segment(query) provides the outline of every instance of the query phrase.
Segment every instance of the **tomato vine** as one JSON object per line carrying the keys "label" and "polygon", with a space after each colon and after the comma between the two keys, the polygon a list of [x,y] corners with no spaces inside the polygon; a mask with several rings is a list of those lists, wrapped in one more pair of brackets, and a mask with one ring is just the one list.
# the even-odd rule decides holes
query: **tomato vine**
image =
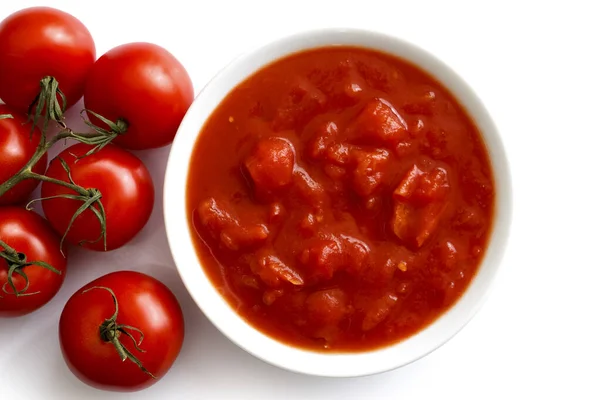
{"label": "tomato vine", "polygon": [[[60,160],[69,177],[69,182],[55,179],[33,172],[33,168],[40,159],[57,143],[62,140],[71,139],[94,147],[85,156],[90,155],[102,149],[117,137],[127,131],[128,125],[126,121],[122,119],[113,122],[90,110],[81,110],[81,116],[92,131],[88,133],[78,133],[70,129],[64,122],[64,114],[67,104],[67,99],[60,89],[59,82],[53,77],[47,76],[40,80],[40,91],[29,107],[28,121],[33,121],[32,130],[39,120],[43,121],[42,125],[40,142],[34,154],[26,164],[14,175],[0,185],[0,197],[22,181],[30,179],[56,184],[72,190],[75,194],[63,194],[52,198],[59,197],[82,201],[82,205],[74,214],[61,240],[61,250],[67,234],[76,218],[88,209],[92,211],[99,221],[101,228],[101,236],[95,241],[104,240],[104,247],[106,251],[106,217],[101,200],[103,196],[98,189],[81,187],[75,183],[71,177],[68,167],[64,161]],[[61,129],[56,135],[49,139],[47,137],[48,125],[50,121],[54,121]],[[83,116],[84,111],[91,114],[107,125],[108,129],[97,126]],[[28,208],[33,202],[46,200],[48,197],[34,200],[28,204]],[[0,119],[13,117],[9,114],[1,114]]]}

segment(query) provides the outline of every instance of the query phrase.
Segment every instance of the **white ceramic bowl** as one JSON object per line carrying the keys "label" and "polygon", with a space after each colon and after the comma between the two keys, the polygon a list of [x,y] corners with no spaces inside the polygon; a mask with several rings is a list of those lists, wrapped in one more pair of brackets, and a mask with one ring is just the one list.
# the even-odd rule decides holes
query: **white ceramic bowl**
{"label": "white ceramic bowl", "polygon": [[[371,32],[348,29],[332,29],[307,32],[282,39],[248,53],[237,59],[220,72],[198,95],[181,124],[169,157],[164,190],[164,213],[167,233],[172,254],[184,284],[201,310],[223,334],[246,351],[269,363],[292,371],[319,376],[340,377],[362,376],[390,370],[410,363],[433,351],[454,336],[474,315],[483,303],[498,270],[508,237],[511,214],[511,188],[509,167],[500,136],[484,106],[468,85],[447,66],[430,54],[411,44],[396,38]],[[493,168],[496,188],[496,209],[493,230],[486,253],[478,273],[464,294],[454,306],[432,324],[417,334],[395,345],[377,350],[363,353],[329,354],[313,352],[291,347],[270,338],[246,323],[228,304],[212,285],[202,267],[193,245],[186,210],[186,185],[190,160],[195,143],[206,120],[229,92],[244,80],[265,65],[292,53],[307,49],[330,45],[351,45],[376,49],[412,61],[436,77],[457,97],[478,126],[487,146]]]}

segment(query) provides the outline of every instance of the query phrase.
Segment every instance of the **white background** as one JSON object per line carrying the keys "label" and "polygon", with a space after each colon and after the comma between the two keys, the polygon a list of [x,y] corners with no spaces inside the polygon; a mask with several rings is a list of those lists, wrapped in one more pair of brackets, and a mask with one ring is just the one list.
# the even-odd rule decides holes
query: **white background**
{"label": "white background", "polygon": [[184,309],[187,324],[184,350],[168,375],[149,390],[129,395],[111,395],[111,399],[302,399],[437,399],[442,398],[485,399],[547,398],[600,399],[600,235],[597,227],[600,222],[600,127],[600,12],[596,1],[430,1],[274,1],[197,1],[57,1],[0,0],[0,19],[22,7],[45,4],[68,11],[83,21],[94,37],[99,55],[117,45],[132,41],[150,41],[166,47],[183,63],[191,75],[197,93],[214,74],[239,53],[288,33],[312,28],[342,26],[374,29],[404,38],[431,51],[460,73],[478,92],[497,123],[505,142],[513,175],[515,208],[510,242],[495,289],[481,312],[459,335],[433,354],[402,369],[367,378],[339,380],[300,376],[264,364],[230,343],[203,317],[183,287],[176,272],[167,245],[162,217],[162,180],[169,148],[139,154],[153,173],[157,190],[156,206],[149,225],[128,247],[106,254],[72,251],[65,286],[49,305],[28,317],[0,321],[0,399],[100,399],[108,395],[84,385],[71,375],[61,357],[57,336],[57,321],[64,303],[75,290],[94,278],[118,269],[142,270],[163,280],[177,295]]}

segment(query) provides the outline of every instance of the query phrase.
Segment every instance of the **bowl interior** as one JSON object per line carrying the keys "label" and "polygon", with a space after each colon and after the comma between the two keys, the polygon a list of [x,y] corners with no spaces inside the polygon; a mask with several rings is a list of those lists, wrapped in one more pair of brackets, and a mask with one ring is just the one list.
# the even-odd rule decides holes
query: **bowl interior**
{"label": "bowl interior", "polygon": [[[508,163],[500,137],[488,113],[479,99],[466,83],[448,67],[430,54],[402,40],[377,33],[345,29],[332,29],[300,34],[277,41],[236,59],[207,84],[191,106],[180,127],[169,157],[164,190],[164,206],[165,222],[171,251],[184,284],[197,304],[217,328],[232,341],[253,355],[274,365],[297,372],[314,375],[337,377],[361,376],[385,371],[405,365],[431,352],[455,335],[474,315],[486,297],[499,266],[508,236],[511,214],[511,193]],[[186,191],[189,163],[195,143],[206,120],[230,91],[260,68],[273,61],[302,50],[331,45],[349,45],[376,49],[408,60],[430,73],[449,89],[463,106],[479,128],[490,156],[496,187],[496,207],[493,226],[485,256],[476,275],[464,294],[455,305],[433,323],[417,334],[395,345],[364,353],[325,354],[294,348],[273,340],[250,326],[233,310],[212,285],[201,266],[193,244],[186,213]]]}

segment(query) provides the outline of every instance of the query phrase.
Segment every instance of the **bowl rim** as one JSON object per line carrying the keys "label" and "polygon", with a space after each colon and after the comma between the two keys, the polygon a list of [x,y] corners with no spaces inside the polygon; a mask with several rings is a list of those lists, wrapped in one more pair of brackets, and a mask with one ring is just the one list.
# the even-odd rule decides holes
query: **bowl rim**
{"label": "bowl rim", "polygon": [[[374,31],[349,28],[331,28],[306,31],[283,37],[237,57],[212,78],[194,99],[179,128],[169,155],[165,175],[163,198],[165,226],[170,250],[183,283],[196,304],[217,329],[231,341],[249,353],[268,363],[293,372],[326,377],[352,377],[370,375],[398,368],[418,360],[441,346],[458,333],[474,316],[488,297],[502,260],[509,236],[512,214],[512,188],[509,164],[501,137],[489,113],[473,89],[451,68],[429,52],[403,39]],[[447,88],[462,105],[480,131],[491,162],[496,192],[494,219],[485,255],[474,278],[458,301],[432,323],[411,337],[389,346],[361,353],[323,353],[292,347],[267,336],[246,322],[219,293],[205,273],[193,243],[187,215],[187,186],[190,158],[195,144],[208,117],[231,90],[259,69],[290,54],[309,49],[336,45],[366,47],[408,60],[428,72]]]}

